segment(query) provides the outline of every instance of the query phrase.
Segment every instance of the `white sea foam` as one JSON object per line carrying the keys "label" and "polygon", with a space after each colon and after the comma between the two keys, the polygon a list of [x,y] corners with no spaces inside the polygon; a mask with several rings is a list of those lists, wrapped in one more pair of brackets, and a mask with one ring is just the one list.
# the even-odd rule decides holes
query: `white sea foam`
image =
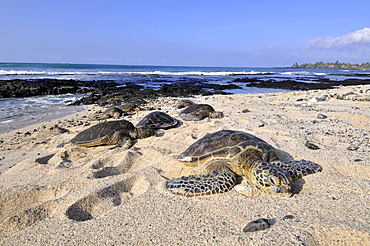
{"label": "white sea foam", "polygon": [[145,71],[143,72],[99,72],[100,74],[115,75],[113,74],[122,75],[128,74],[135,75],[161,75],[182,76],[193,76],[191,75],[198,76],[203,76],[201,75],[208,76],[221,76],[240,75],[255,75],[262,74],[260,75],[267,74],[271,74],[271,72],[258,72],[252,71],[248,72],[244,71],[236,72],[225,71],[215,72],[193,71],[183,72],[175,72],[155,71]]}
{"label": "white sea foam", "polygon": [[43,106],[48,105],[66,105],[79,99],[85,95],[80,94],[74,95],[76,94],[63,94],[61,95],[49,95],[32,97],[28,97],[23,99],[25,104],[30,104]]}
{"label": "white sea foam", "polygon": [[312,74],[312,73],[305,71],[298,71],[294,72],[283,72],[280,74],[285,75],[308,75]]}
{"label": "white sea foam", "polygon": [[155,71],[132,72],[106,71],[100,71],[94,72],[90,71],[86,72],[74,71],[27,71],[5,70],[0,70],[0,75],[53,75],[51,76],[60,75],[118,75],[158,75],[181,76],[203,76],[201,75],[208,76],[220,76],[243,75],[258,75],[271,74],[275,72],[267,72],[245,71],[240,71],[236,72],[228,71],[210,72],[202,71],[195,71],[177,72]]}
{"label": "white sea foam", "polygon": [[[0,76],[13,75],[25,75],[60,76],[67,75],[71,76],[76,75],[82,75],[80,76],[88,75],[92,76],[97,75],[144,75],[152,75],[175,76],[222,76],[245,75],[260,75],[277,74],[277,73],[272,71],[270,72],[248,71],[240,71],[236,72],[228,71],[210,72],[202,71],[173,72],[159,71],[141,71],[143,72],[135,71],[126,72],[112,71],[99,71],[95,72],[89,71],[84,72],[78,71],[32,71],[0,70]],[[318,72],[298,71],[290,72],[282,72],[278,74],[284,75],[306,75],[304,76],[313,75],[324,76],[328,74],[324,73]],[[346,71],[345,69],[341,71]]]}
{"label": "white sea foam", "polygon": [[0,100],[0,112],[5,111],[13,110],[17,111],[22,110],[28,108],[34,108],[47,106],[54,105],[59,105],[64,106],[76,101],[86,95],[80,94],[64,94],[62,95],[54,95],[38,96],[22,98],[14,98],[4,99]]}
{"label": "white sea foam", "polygon": [[44,71],[25,71],[9,70],[0,70],[0,75],[42,75],[47,73]]}
{"label": "white sea foam", "polygon": [[306,71],[291,71],[289,72],[283,72],[280,74],[285,75],[305,75],[303,76],[316,75],[320,76],[323,75],[328,75],[325,73],[312,72]]}
{"label": "white sea foam", "polygon": [[0,121],[0,124],[4,124],[4,125],[8,124],[12,122],[13,122],[15,121],[11,119],[9,120]]}
{"label": "white sea foam", "polygon": [[52,71],[54,72],[48,71],[27,71],[9,70],[0,70],[0,75],[87,75],[92,74],[90,75],[94,75],[97,73],[87,72],[67,71]]}

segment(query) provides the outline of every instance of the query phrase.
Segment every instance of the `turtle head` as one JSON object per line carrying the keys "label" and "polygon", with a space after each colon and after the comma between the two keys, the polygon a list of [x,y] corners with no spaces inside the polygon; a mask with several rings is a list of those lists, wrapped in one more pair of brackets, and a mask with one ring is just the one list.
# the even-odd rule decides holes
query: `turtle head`
{"label": "turtle head", "polygon": [[155,135],[156,132],[155,129],[151,128],[136,128],[135,131],[136,129],[135,133],[136,133],[135,139],[136,138],[140,139],[149,137]]}
{"label": "turtle head", "polygon": [[112,113],[111,116],[112,117],[117,119],[121,117],[122,113],[117,111],[116,111]]}
{"label": "turtle head", "polygon": [[217,111],[213,112],[210,112],[209,115],[210,118],[223,118],[224,116],[223,112]]}
{"label": "turtle head", "polygon": [[291,177],[289,173],[285,170],[270,163],[266,162],[260,162],[256,167],[253,172],[256,183],[258,187],[271,193],[290,193]]}

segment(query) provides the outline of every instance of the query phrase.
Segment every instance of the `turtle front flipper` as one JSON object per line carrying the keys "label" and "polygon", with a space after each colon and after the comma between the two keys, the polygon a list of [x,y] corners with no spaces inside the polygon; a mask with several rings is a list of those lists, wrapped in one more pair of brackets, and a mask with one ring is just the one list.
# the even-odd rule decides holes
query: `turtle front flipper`
{"label": "turtle front flipper", "polygon": [[291,176],[291,181],[294,181],[299,179],[303,177],[304,176],[316,173],[322,171],[322,167],[320,165],[310,161],[304,160],[301,160],[297,161],[287,161],[281,162],[283,161],[275,161],[270,163],[281,168],[287,171],[288,171]]}
{"label": "turtle front flipper", "polygon": [[219,170],[215,170],[207,174],[186,176],[170,180],[167,182],[166,186],[168,190],[175,194],[189,197],[222,193],[226,192],[230,190],[236,185],[237,175],[228,168],[224,168]]}
{"label": "turtle front flipper", "polygon": [[110,148],[110,149],[114,149],[120,147],[124,147],[122,148],[128,149],[132,147],[134,143],[134,141],[131,137],[127,136],[126,132],[123,130],[119,130],[121,131],[115,131],[112,136],[108,139],[107,144],[116,144],[115,146]]}

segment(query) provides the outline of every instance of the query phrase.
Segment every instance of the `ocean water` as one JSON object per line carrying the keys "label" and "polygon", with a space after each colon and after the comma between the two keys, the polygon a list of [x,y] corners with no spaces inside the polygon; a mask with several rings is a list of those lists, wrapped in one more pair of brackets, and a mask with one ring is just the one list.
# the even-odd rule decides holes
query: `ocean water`
{"label": "ocean water", "polygon": [[24,98],[14,98],[0,99],[0,135],[8,131],[17,129],[38,123],[60,118],[83,110],[87,107],[85,106],[67,106],[85,95],[80,95],[66,94],[64,95],[57,95],[39,96]]}
{"label": "ocean water", "polygon": [[[316,79],[320,79],[343,80],[351,78],[362,78],[370,76],[370,71],[350,70],[303,69],[283,68],[258,68],[236,67],[193,67],[117,65],[76,64],[34,63],[0,63],[0,80],[24,79],[28,80],[39,79],[70,79],[86,81],[99,80],[108,80],[123,84],[130,82],[141,85],[147,88],[158,89],[163,83],[170,83],[193,80],[216,84],[227,84],[238,78],[256,78],[266,80],[273,79],[277,81],[289,79],[304,82],[309,82],[314,83]],[[10,99],[0,99],[0,134],[10,129],[15,129],[21,125],[30,124],[30,119],[35,119],[35,121],[41,121],[54,118],[59,117],[62,112],[73,112],[73,107],[67,105],[83,96],[69,94],[55,96],[55,95],[24,98]],[[269,89],[246,87],[244,83],[235,83],[243,89],[224,90],[231,93],[255,93],[278,92],[284,90],[276,89]]]}

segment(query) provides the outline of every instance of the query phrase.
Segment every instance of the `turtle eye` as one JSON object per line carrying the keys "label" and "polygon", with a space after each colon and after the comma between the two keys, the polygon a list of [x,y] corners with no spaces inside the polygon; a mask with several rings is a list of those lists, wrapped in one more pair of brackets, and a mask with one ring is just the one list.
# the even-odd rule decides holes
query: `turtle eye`
{"label": "turtle eye", "polygon": [[289,193],[290,191],[290,186],[289,181],[288,181],[286,176],[284,175],[274,176],[276,175],[270,175],[269,177],[269,181],[272,186],[271,188],[273,192],[278,193]]}
{"label": "turtle eye", "polygon": [[272,175],[270,175],[269,179],[270,183],[274,185],[275,186],[280,186],[281,184],[281,179],[279,177]]}

